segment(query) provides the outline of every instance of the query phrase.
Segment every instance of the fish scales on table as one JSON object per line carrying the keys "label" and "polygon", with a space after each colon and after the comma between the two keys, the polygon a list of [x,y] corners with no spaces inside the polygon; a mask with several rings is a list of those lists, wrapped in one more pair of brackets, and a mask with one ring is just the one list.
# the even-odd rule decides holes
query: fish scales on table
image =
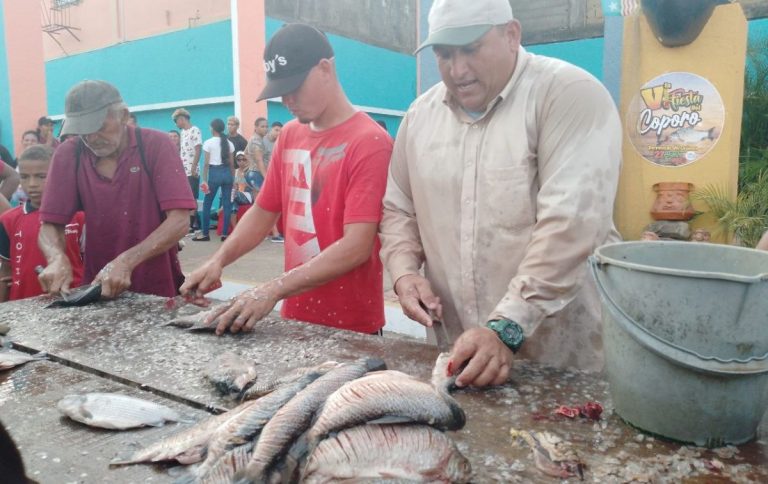
{"label": "fish scales on table", "polygon": [[277,412],[262,430],[251,460],[246,468],[236,474],[234,482],[243,483],[258,483],[267,482],[270,468],[283,457],[288,449],[294,442],[308,427],[315,414],[324,403],[328,396],[347,382],[360,377],[369,371],[385,367],[383,361],[373,358],[363,358],[350,363],[344,363],[328,372],[316,380],[299,393]]}
{"label": "fish scales on table", "polygon": [[248,409],[257,402],[251,401],[242,404],[227,412],[206,418],[192,427],[171,435],[144,448],[118,456],[109,464],[113,466],[143,463],[152,463],[168,461],[176,461],[182,464],[191,464],[201,461],[205,456],[209,442],[216,429]]}
{"label": "fish scales on table", "polygon": [[308,434],[308,445],[310,450],[329,433],[369,422],[378,423],[422,423],[444,430],[459,430],[465,425],[466,417],[460,405],[447,393],[409,375],[398,371],[388,370],[386,371],[374,372],[347,383],[329,396]]}
{"label": "fish scales on table", "polygon": [[257,372],[256,365],[252,362],[233,352],[226,352],[214,359],[205,371],[205,375],[214,386],[222,395],[239,394],[246,388],[246,386],[256,380],[257,376]]}
{"label": "fish scales on table", "polygon": [[117,393],[89,393],[80,395],[68,395],[58,402],[57,407],[61,413],[76,421],[95,427],[110,429],[121,430],[146,426],[162,426],[167,421],[178,421],[182,418],[175,410],[157,403]]}
{"label": "fish scales on table", "polygon": [[194,473],[199,477],[203,477],[227,451],[234,447],[250,441],[255,437],[278,411],[300,391],[321,376],[319,373],[310,373],[291,384],[283,387],[257,400],[246,410],[216,429],[209,443],[205,460]]}
{"label": "fish scales on table", "polygon": [[391,482],[468,483],[471,478],[471,465],[448,436],[436,429],[422,425],[363,425],[344,430],[322,441],[308,459],[302,474],[302,482],[309,484],[340,482]]}
{"label": "fish scales on table", "polygon": [[571,444],[553,433],[544,431],[540,432],[510,429],[510,435],[515,439],[521,439],[529,445],[533,453],[535,466],[546,475],[562,479],[566,479],[570,477],[579,477],[582,481],[585,466]]}
{"label": "fish scales on table", "polygon": [[290,384],[311,373],[325,374],[330,370],[338,366],[337,361],[328,361],[318,365],[307,367],[301,367],[293,369],[278,377],[272,378],[259,378],[249,383],[241,394],[241,400],[250,400],[262,397],[282,386]]}
{"label": "fish scales on table", "polygon": [[46,353],[43,352],[32,355],[27,353],[7,348],[3,348],[0,352],[0,371],[10,369],[28,362],[42,360],[47,358]]}

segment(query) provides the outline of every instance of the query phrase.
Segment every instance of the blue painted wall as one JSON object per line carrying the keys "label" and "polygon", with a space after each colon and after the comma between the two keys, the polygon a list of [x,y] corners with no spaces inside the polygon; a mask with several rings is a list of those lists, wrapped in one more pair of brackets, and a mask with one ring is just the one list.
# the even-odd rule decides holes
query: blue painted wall
{"label": "blue painted wall", "polygon": [[[416,96],[416,59],[412,56],[369,45],[352,39],[328,33],[329,40],[334,50],[338,75],[341,83],[348,97],[353,104],[364,106],[405,111]],[[270,121],[275,120],[283,122],[291,118],[290,114],[281,106],[276,103],[268,103]],[[376,119],[381,119],[386,122],[391,133],[395,133],[400,121],[398,116],[372,115]],[[268,40],[285,22],[268,17],[266,21],[266,32]]]}
{"label": "blue painted wall", "polygon": [[86,78],[106,80],[116,85],[129,105],[139,105],[189,99],[233,95],[232,57],[230,24],[228,20],[115,45],[102,49],[52,60],[46,63],[46,76],[48,80],[48,105],[50,114],[63,113],[63,106],[66,93],[71,86]]}
{"label": "blue painted wall", "polygon": [[603,58],[604,38],[594,38],[592,39],[584,39],[573,41],[548,44],[541,44],[525,46],[528,51],[535,54],[561,59],[583,68],[599,79],[603,80]]}
{"label": "blue painted wall", "polygon": [[10,101],[10,89],[8,75],[8,69],[6,51],[4,8],[4,2],[0,0],[0,143],[6,147],[13,153],[13,142],[12,123]]}

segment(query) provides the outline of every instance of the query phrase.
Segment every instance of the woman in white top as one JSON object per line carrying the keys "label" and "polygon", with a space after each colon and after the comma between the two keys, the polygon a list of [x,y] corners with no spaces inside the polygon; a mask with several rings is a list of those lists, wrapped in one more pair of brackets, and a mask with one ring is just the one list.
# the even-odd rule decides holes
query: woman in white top
{"label": "woman in white top", "polygon": [[228,140],[223,120],[217,118],[212,121],[210,125],[212,136],[203,143],[204,161],[201,188],[205,195],[203,205],[202,228],[202,234],[192,239],[194,241],[209,241],[210,211],[217,192],[221,187],[221,204],[224,211],[219,219],[219,223],[223,223],[222,240],[226,239],[228,233],[231,209],[231,195],[234,179],[234,167],[233,158],[234,146],[232,142]]}

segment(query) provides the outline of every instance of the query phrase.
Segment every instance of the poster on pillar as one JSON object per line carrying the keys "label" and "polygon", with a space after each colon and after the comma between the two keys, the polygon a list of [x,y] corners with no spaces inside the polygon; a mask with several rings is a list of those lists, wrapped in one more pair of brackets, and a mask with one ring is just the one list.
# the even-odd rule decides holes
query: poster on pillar
{"label": "poster on pillar", "polygon": [[644,84],[635,95],[627,110],[626,128],[632,145],[643,158],[657,166],[672,167],[685,166],[701,159],[710,152],[717,142],[723,131],[725,111],[721,96],[711,82],[699,75],[688,72],[672,72],[657,76]]}

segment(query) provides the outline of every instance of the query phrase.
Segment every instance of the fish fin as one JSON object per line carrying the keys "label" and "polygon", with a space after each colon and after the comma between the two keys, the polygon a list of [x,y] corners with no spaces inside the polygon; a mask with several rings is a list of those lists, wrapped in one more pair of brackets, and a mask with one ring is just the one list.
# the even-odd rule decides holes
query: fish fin
{"label": "fish fin", "polygon": [[114,467],[125,465],[136,464],[134,463],[142,462],[142,460],[136,460],[134,456],[136,455],[137,451],[121,451],[110,461],[109,466]]}
{"label": "fish fin", "polygon": [[405,416],[390,415],[367,421],[366,424],[391,424],[412,423],[415,421],[413,418]]}

